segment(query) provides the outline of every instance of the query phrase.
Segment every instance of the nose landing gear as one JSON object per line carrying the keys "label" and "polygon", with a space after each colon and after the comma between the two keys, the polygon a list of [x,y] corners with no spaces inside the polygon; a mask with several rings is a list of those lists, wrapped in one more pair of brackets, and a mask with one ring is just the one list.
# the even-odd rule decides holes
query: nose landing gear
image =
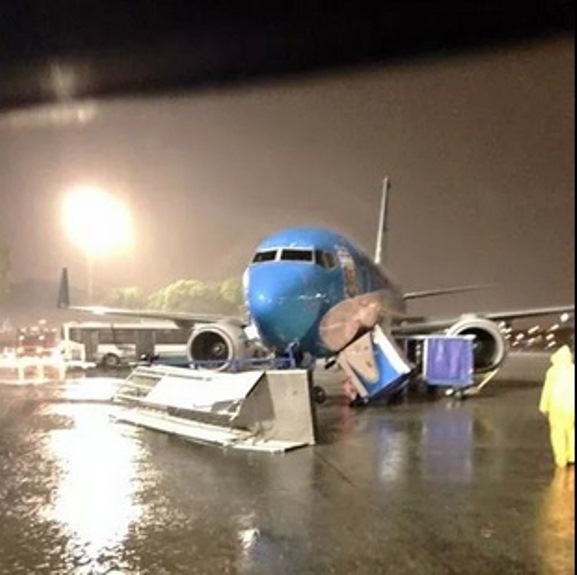
{"label": "nose landing gear", "polygon": [[[286,348],[285,356],[289,358],[289,361],[292,368],[309,370],[311,373],[311,377],[315,366],[315,359],[309,352],[303,352],[300,348],[298,341],[295,341]],[[314,402],[318,404],[322,404],[326,401],[327,397],[326,391],[320,385],[313,385],[311,391],[311,395]]]}

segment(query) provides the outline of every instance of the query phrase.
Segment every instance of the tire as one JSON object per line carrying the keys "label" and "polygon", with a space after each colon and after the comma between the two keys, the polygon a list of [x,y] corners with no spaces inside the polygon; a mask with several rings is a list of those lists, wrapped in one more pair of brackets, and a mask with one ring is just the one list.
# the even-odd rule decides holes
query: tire
{"label": "tire", "polygon": [[105,355],[102,359],[101,364],[104,369],[115,369],[121,366],[121,361],[119,357],[114,354],[110,353]]}
{"label": "tire", "polygon": [[313,386],[312,390],[312,394],[313,402],[314,400],[317,404],[321,404],[325,402],[327,398],[325,390],[322,387],[318,386]]}

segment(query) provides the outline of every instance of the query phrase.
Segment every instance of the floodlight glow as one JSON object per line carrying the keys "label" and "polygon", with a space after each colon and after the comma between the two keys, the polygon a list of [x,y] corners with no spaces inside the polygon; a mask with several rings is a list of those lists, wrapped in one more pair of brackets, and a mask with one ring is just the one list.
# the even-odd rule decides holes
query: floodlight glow
{"label": "floodlight glow", "polygon": [[63,207],[63,221],[69,237],[77,245],[89,256],[102,256],[128,248],[132,241],[132,222],[128,208],[124,203],[109,193],[97,187],[89,186],[80,186],[71,190],[64,200]]}

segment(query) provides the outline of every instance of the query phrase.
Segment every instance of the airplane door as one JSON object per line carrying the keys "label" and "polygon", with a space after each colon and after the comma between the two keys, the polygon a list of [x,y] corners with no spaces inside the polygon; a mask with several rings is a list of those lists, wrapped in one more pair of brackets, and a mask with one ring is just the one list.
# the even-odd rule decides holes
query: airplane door
{"label": "airplane door", "polygon": [[336,251],[338,261],[343,273],[343,279],[345,295],[347,297],[352,297],[356,296],[358,292],[357,279],[357,273],[355,263],[353,257],[347,249],[343,247],[339,247]]}

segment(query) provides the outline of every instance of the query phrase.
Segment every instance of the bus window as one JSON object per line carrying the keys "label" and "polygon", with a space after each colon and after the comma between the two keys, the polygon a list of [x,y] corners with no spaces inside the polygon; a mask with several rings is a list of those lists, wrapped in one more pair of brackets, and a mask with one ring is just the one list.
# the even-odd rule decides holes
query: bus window
{"label": "bus window", "polygon": [[136,338],[136,332],[134,329],[126,328],[113,328],[114,343],[121,345],[126,345],[135,344]]}
{"label": "bus window", "polygon": [[77,328],[70,328],[68,331],[68,339],[75,342],[80,343],[82,342],[82,339],[81,330]]}
{"label": "bus window", "polygon": [[71,322],[62,326],[62,340],[60,345],[65,360],[87,362],[113,367],[137,361],[139,356],[142,352],[157,354],[164,357],[171,356],[182,358],[186,358],[186,345],[189,334],[188,330],[178,328],[170,322],[111,323],[89,322]]}
{"label": "bus window", "polygon": [[98,335],[98,343],[100,344],[111,345],[117,343],[117,335],[115,331],[109,327],[101,329],[97,330],[92,330],[90,331],[97,331]]}
{"label": "bus window", "polygon": [[188,334],[186,330],[178,329],[163,329],[155,332],[155,344],[179,344],[186,343],[188,338]]}

